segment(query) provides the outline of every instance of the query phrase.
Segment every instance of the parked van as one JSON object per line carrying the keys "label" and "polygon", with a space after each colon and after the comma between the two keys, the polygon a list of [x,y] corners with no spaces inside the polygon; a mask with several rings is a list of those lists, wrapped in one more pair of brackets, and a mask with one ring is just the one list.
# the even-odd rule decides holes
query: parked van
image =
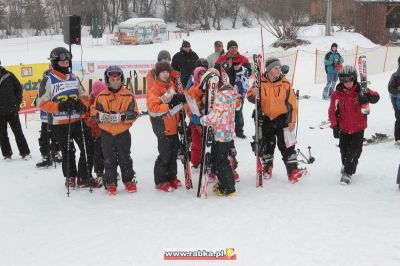
{"label": "parked van", "polygon": [[126,21],[122,22],[118,25],[118,32],[117,34],[118,42],[122,44],[134,44],[132,45],[141,44],[149,44],[156,43],[164,41],[168,39],[167,26],[165,22],[161,19],[157,18],[131,18]]}

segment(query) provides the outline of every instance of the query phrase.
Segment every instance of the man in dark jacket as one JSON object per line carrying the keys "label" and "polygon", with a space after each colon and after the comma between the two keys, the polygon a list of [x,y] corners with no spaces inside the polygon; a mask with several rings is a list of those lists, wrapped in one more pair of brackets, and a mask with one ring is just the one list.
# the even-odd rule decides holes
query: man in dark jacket
{"label": "man in dark jacket", "polygon": [[171,65],[173,69],[179,72],[180,72],[181,79],[183,87],[184,88],[185,88],[190,76],[193,72],[194,70],[196,61],[200,58],[198,56],[191,48],[191,44],[187,41],[185,39],[182,43],[182,48],[181,46],[180,51],[173,56]]}
{"label": "man in dark jacket", "polygon": [[[251,76],[251,66],[249,60],[238,52],[238,45],[236,41],[232,40],[227,43],[227,52],[219,57],[215,63],[214,68],[220,71],[221,66],[224,62],[228,62],[229,66],[229,70],[227,72],[229,76],[229,81],[232,86],[235,86],[236,78],[236,74],[235,66],[240,65],[247,69],[247,76]],[[240,109],[236,111],[235,118],[235,130],[236,136],[243,139],[246,138],[243,128],[244,126],[244,122],[242,110],[243,104],[243,98],[242,100]]]}
{"label": "man in dark jacket", "polygon": [[10,72],[0,65],[0,143],[2,154],[5,160],[10,160],[13,154],[9,140],[7,130],[7,124],[9,124],[14,134],[19,151],[23,159],[27,160],[31,159],[29,147],[24,136],[18,114],[22,100],[22,86],[16,77]]}
{"label": "man in dark jacket", "polygon": [[398,61],[399,67],[396,72],[392,74],[391,78],[388,85],[388,89],[390,96],[391,101],[395,112],[395,118],[396,118],[394,131],[395,139],[397,145],[400,145],[400,58],[399,56]]}

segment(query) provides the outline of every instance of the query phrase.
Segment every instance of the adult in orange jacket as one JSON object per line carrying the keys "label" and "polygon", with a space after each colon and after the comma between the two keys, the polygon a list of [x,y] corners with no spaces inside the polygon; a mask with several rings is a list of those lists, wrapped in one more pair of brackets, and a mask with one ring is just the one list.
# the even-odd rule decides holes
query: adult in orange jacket
{"label": "adult in orange jacket", "polygon": [[161,62],[156,64],[156,79],[152,88],[147,93],[147,106],[153,130],[158,140],[158,148],[159,154],[155,162],[154,169],[154,177],[156,188],[166,192],[168,192],[181,186],[181,182],[177,178],[177,160],[179,140],[178,135],[178,125],[180,117],[180,112],[186,100],[183,94],[178,93],[174,83],[170,80],[170,76],[172,69],[168,62]]}
{"label": "adult in orange jacket", "polygon": [[108,194],[113,195],[117,194],[117,168],[119,163],[121,170],[121,175],[126,191],[132,193],[137,191],[135,173],[133,169],[130,147],[131,147],[131,136],[129,129],[132,125],[139,115],[137,104],[135,100],[133,92],[127,89],[124,85],[124,78],[123,71],[117,66],[109,66],[105,71],[104,75],[107,88],[103,89],[96,98],[94,106],[91,109],[91,115],[95,117],[99,122],[99,126],[102,130],[101,137],[102,148],[105,161],[105,168],[104,181]]}
{"label": "adult in orange jacket", "polygon": [[[284,137],[284,128],[288,128],[289,131],[293,131],[295,127],[297,115],[297,102],[294,91],[291,84],[281,72],[281,63],[276,57],[271,57],[266,59],[265,71],[265,75],[262,76],[260,92],[261,100],[261,115],[263,120],[261,148],[263,165],[263,174],[264,178],[272,178],[272,172],[275,146],[277,145],[281,153],[287,172],[289,181],[293,183],[297,182],[307,171],[298,169],[297,162],[297,155],[294,145],[287,148]],[[254,86],[253,89],[249,90],[247,96],[250,102],[254,103],[257,90]]]}
{"label": "adult in orange jacket", "polygon": [[[156,79],[156,72],[155,67],[149,71],[146,76],[146,91],[150,90],[153,86]],[[167,62],[169,65],[171,62],[171,56],[169,52],[165,50],[161,50],[163,51],[160,51],[157,57],[157,63],[162,62]],[[170,75],[170,79],[177,87],[178,85],[179,72],[175,70],[172,70]]]}
{"label": "adult in orange jacket", "polygon": [[[84,91],[79,81],[75,75],[70,72],[70,64],[72,57],[71,53],[66,49],[62,47],[57,47],[51,51],[50,58],[52,70],[45,75],[41,82],[39,90],[38,104],[42,110],[48,114],[48,122],[57,139],[62,151],[62,168],[64,177],[66,178],[65,185],[71,187],[94,187],[98,188],[103,185],[91,176],[93,161],[93,146],[88,128],[85,124],[81,124],[81,115],[86,109],[88,102],[87,97],[84,97]],[[70,138],[76,142],[81,152],[77,170],[75,159],[75,150],[73,145],[68,145],[68,124],[70,124]],[[87,164],[86,161],[85,150],[87,157]],[[66,164],[69,159],[69,166]]]}

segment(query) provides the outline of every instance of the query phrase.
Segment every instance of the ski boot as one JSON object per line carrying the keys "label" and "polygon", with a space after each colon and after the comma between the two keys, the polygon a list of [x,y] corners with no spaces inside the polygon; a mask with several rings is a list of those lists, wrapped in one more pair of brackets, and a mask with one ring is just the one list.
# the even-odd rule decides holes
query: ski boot
{"label": "ski boot", "polygon": [[296,168],[292,170],[288,176],[288,178],[289,182],[293,183],[297,183],[301,177],[305,176],[308,172],[306,169],[300,169]]}
{"label": "ski boot", "polygon": [[103,186],[102,181],[92,177],[88,179],[84,179],[78,178],[77,181],[77,187],[81,188],[85,188],[89,187],[94,188],[101,188]]}
{"label": "ski boot", "polygon": [[125,190],[130,193],[138,192],[137,191],[137,187],[136,185],[137,183],[135,179],[131,180],[133,181],[123,182],[125,187]]}
{"label": "ski boot", "polygon": [[47,158],[47,156],[43,156],[41,160],[36,164],[36,168],[47,168],[52,165],[52,160]]}
{"label": "ski boot", "polygon": [[342,185],[349,185],[351,182],[351,175],[347,174],[344,173],[341,178],[340,183]]}
{"label": "ski boot", "polygon": [[173,179],[169,181],[170,184],[172,188],[177,189],[182,186],[181,181],[178,179]]}
{"label": "ski boot", "polygon": [[105,186],[107,191],[107,194],[112,195],[116,195],[117,193],[117,188],[116,184],[112,183],[110,184],[108,184]]}
{"label": "ski boot", "polygon": [[173,188],[169,182],[163,182],[161,183],[157,185],[156,184],[156,189],[163,190],[161,191],[168,192],[172,192],[173,190]]}
{"label": "ski boot", "polygon": [[74,177],[68,177],[70,178],[66,178],[65,183],[65,187],[75,188],[76,186],[76,178]]}

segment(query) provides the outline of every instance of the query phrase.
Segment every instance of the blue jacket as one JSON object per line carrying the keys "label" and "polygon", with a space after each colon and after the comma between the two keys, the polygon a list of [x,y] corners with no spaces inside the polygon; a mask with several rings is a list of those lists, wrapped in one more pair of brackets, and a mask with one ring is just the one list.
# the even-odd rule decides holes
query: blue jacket
{"label": "blue jacket", "polygon": [[344,60],[342,56],[337,52],[336,52],[331,51],[326,54],[324,62],[325,66],[325,72],[328,74],[335,74],[338,72],[335,68],[334,63],[336,59],[340,64],[343,64]]}
{"label": "blue jacket", "polygon": [[241,98],[244,99],[246,94],[249,87],[248,72],[246,68],[242,66],[242,68],[238,71],[234,72],[236,73],[235,86],[237,89],[237,91]]}

